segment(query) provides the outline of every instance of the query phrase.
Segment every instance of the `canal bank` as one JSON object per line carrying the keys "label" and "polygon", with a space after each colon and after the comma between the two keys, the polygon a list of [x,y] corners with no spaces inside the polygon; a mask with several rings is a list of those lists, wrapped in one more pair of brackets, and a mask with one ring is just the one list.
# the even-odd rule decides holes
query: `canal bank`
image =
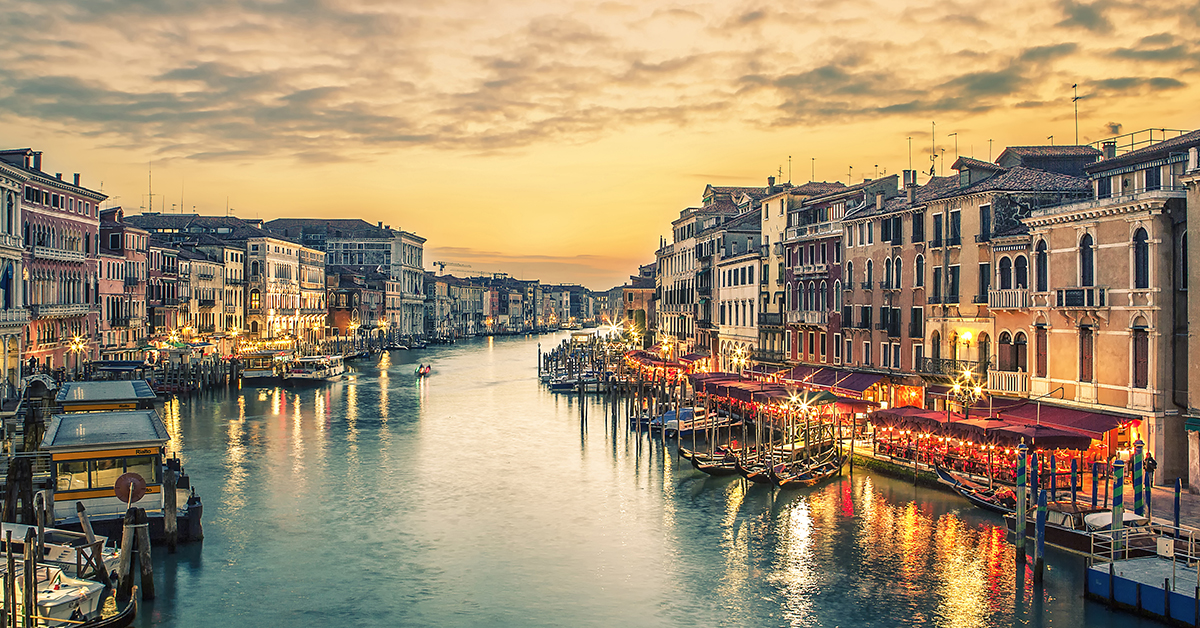
{"label": "canal bank", "polygon": [[[899,626],[916,624],[949,625],[1152,626],[1082,599],[1083,564],[1077,557],[1052,553],[1044,589],[1021,577],[1000,521],[956,497],[858,469],[815,489],[781,491],[698,474],[671,446],[636,436],[609,420],[602,398],[584,398],[584,422],[577,397],[550,394],[536,382],[537,337],[477,339],[418,352],[391,351],[380,363],[356,365],[346,381],[313,390],[244,389],[168,402],[163,415],[196,483],[206,486],[206,541],[154,559],[164,581],[138,621],[141,626],[302,625],[333,622],[364,626],[695,625]],[[434,364],[428,379],[412,375],[416,363]]]}

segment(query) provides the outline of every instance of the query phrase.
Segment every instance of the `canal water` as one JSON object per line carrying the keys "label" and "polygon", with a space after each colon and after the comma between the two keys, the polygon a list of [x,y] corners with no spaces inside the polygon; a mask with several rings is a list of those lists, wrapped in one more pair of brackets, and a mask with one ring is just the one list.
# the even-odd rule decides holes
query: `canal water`
{"label": "canal water", "polygon": [[[814,489],[783,491],[703,475],[675,457],[674,448],[637,436],[608,420],[602,399],[587,400],[583,421],[577,397],[551,394],[535,381],[538,342],[550,349],[562,336],[477,339],[358,363],[344,382],[307,390],[247,388],[168,402],[163,410],[173,441],[204,501],[206,540],[170,556],[156,548],[157,600],[144,605],[139,626],[837,626],[1139,626],[1141,622],[1082,599],[1082,558],[1051,553],[1044,588],[1017,570],[1000,521],[957,498],[858,470]],[[417,361],[434,365],[431,377],[418,379],[412,374]]]}

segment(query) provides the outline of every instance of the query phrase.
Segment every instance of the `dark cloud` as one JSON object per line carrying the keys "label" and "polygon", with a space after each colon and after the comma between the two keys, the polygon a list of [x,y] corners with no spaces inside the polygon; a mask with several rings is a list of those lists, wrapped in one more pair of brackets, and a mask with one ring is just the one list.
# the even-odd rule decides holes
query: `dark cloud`
{"label": "dark cloud", "polygon": [[1129,93],[1140,93],[1148,89],[1153,90],[1167,90],[1185,87],[1186,84],[1176,79],[1167,77],[1119,77],[1089,81],[1084,83],[1089,93],[1109,95],[1117,95]]}
{"label": "dark cloud", "polygon": [[1114,27],[1104,13],[1110,6],[1110,2],[1103,0],[1098,0],[1089,4],[1072,0],[1060,0],[1059,5],[1066,17],[1056,25],[1063,27],[1078,27],[1096,33],[1108,33]]}

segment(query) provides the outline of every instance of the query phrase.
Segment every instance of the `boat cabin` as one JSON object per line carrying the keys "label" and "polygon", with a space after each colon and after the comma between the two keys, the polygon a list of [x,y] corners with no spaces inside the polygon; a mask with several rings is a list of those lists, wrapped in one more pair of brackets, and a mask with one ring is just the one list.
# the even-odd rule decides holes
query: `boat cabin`
{"label": "boat cabin", "polygon": [[55,521],[74,519],[77,515],[75,502],[82,502],[90,515],[111,515],[123,513],[127,506],[115,495],[114,484],[118,477],[129,472],[137,473],[144,479],[147,486],[146,494],[137,504],[149,511],[161,511],[163,507],[162,472],[165,445],[169,439],[168,429],[154,410],[134,410],[59,414],[52,417],[40,447],[50,455]]}
{"label": "boat cabin", "polygon": [[57,394],[56,401],[59,410],[65,413],[122,410],[153,410],[157,395],[147,381],[139,379],[137,380],[81,382],[72,382],[64,383]]}
{"label": "boat cabin", "polygon": [[242,377],[248,379],[277,377],[283,369],[287,368],[288,364],[293,360],[293,353],[288,351],[264,350],[240,354],[239,358],[244,362],[241,373]]}

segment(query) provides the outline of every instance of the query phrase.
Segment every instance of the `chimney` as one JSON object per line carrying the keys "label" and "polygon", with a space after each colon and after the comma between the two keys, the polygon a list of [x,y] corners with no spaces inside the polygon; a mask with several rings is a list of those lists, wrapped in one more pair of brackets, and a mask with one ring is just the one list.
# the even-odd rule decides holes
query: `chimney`
{"label": "chimney", "polygon": [[916,170],[906,169],[903,172],[903,185],[906,187],[915,186],[917,178],[916,174]]}
{"label": "chimney", "polygon": [[56,173],[55,175],[58,180],[62,180],[62,173]]}
{"label": "chimney", "polygon": [[1102,145],[1103,159],[1110,159],[1115,158],[1117,144],[1115,140],[1104,141]]}
{"label": "chimney", "polygon": [[378,228],[383,228],[383,224],[382,221],[377,222]]}
{"label": "chimney", "polygon": [[908,203],[910,205],[914,204],[915,199],[916,185],[910,185],[906,187]]}
{"label": "chimney", "polygon": [[773,187],[775,184],[775,177],[773,176],[768,176],[767,180],[768,184],[768,187]]}
{"label": "chimney", "polygon": [[39,151],[35,151],[33,154],[33,170],[41,171],[42,158],[42,153]]}
{"label": "chimney", "polygon": [[77,188],[80,184],[80,173],[74,173],[73,178],[74,184]]}
{"label": "chimney", "polygon": [[1196,147],[1189,148],[1188,159],[1188,165],[1187,172],[1193,172],[1200,169],[1200,150]]}

